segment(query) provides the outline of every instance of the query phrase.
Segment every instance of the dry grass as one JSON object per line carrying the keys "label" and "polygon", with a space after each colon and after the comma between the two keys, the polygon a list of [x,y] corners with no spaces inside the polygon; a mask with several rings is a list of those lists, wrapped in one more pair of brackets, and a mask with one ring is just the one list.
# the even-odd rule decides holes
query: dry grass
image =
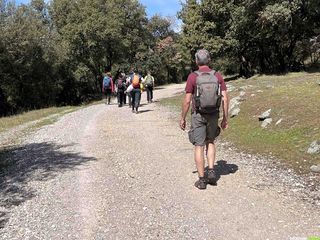
{"label": "dry grass", "polygon": [[[282,162],[293,168],[298,172],[302,173],[307,172],[310,166],[314,164],[320,164],[320,154],[312,155],[306,153],[308,148],[312,141],[320,139],[320,88],[319,84],[320,80],[320,73],[315,73],[311,74],[305,73],[292,73],[287,75],[273,76],[257,76],[244,80],[243,79],[230,82],[237,90],[229,93],[230,98],[238,96],[241,90],[246,92],[245,98],[240,107],[241,111],[239,115],[229,120],[230,128],[224,132],[222,137],[232,142],[241,149],[249,152],[275,156],[284,161]],[[271,116],[273,120],[272,124],[266,129],[261,128],[261,124],[258,120],[258,115],[271,108],[272,110]],[[182,96],[179,100],[177,96],[170,100],[165,100],[163,104],[178,104],[180,107]],[[283,119],[281,123],[276,126],[275,124],[279,119]]]}
{"label": "dry grass", "polygon": [[51,115],[58,114],[62,114],[66,112],[72,111],[78,108],[74,107],[66,106],[68,107],[54,107],[38,110],[36,110],[17,115],[13,116],[0,118],[0,133],[5,131],[11,128],[27,123],[48,117]]}

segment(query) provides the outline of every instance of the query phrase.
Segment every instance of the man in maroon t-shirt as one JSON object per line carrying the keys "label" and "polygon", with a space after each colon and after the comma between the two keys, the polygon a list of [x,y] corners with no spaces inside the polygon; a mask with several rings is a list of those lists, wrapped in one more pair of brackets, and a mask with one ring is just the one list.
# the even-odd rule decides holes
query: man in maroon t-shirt
{"label": "man in maroon t-shirt", "polygon": [[[207,183],[214,184],[216,183],[216,175],[214,169],[214,165],[216,152],[215,145],[215,138],[220,134],[220,128],[218,125],[219,113],[219,109],[217,109],[212,113],[200,113],[197,111],[194,96],[196,92],[197,80],[198,74],[194,72],[189,74],[185,90],[186,94],[183,103],[180,124],[181,129],[185,131],[186,125],[186,117],[192,101],[192,113],[191,128],[189,132],[189,139],[195,147],[195,161],[198,172],[199,179],[195,184],[196,187],[200,189],[206,189]],[[222,102],[223,118],[221,124],[221,129],[226,129],[228,126],[227,120],[228,116],[228,98],[226,85],[223,78],[220,73],[214,71],[214,76],[218,79],[219,84],[223,101]],[[213,73],[212,69],[208,67],[210,60],[210,55],[208,51],[203,49],[197,51],[196,56],[196,62],[199,67],[199,73]],[[205,165],[204,158],[204,147],[207,146],[207,151],[208,169],[206,179],[205,176],[204,169]]]}

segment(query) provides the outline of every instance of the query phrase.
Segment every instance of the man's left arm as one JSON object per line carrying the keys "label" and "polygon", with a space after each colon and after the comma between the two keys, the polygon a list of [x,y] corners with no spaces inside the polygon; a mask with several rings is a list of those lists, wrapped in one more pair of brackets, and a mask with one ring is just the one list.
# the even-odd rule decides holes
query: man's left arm
{"label": "man's left arm", "polygon": [[227,129],[228,127],[228,119],[229,105],[229,101],[227,91],[222,91],[223,103],[223,118],[221,124],[222,129]]}

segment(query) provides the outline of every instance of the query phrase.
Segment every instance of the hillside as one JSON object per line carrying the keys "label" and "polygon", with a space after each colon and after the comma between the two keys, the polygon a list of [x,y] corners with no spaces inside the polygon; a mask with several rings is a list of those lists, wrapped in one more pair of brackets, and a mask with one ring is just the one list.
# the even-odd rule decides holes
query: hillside
{"label": "hillside", "polygon": [[[307,152],[312,142],[320,139],[320,110],[319,106],[320,98],[320,73],[292,73],[287,75],[265,75],[257,76],[247,79],[241,79],[227,82],[230,99],[230,113],[238,107],[240,111],[238,115],[231,118],[229,122],[230,126],[228,130],[223,132],[222,139],[230,141],[240,150],[244,150],[251,153],[260,154],[276,157],[287,167],[292,168],[299,173],[307,173],[312,165],[320,164],[320,154],[308,154]],[[262,122],[259,120],[259,116],[271,108],[271,113],[272,123],[265,128],[261,127]],[[175,106],[180,110],[182,95],[162,101],[165,104]]]}

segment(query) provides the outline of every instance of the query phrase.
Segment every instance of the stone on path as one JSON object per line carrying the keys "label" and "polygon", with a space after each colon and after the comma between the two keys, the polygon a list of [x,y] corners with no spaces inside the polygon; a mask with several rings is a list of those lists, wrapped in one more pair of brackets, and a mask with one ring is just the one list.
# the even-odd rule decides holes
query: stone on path
{"label": "stone on path", "polygon": [[320,165],[314,165],[310,167],[311,172],[318,173],[320,173]]}
{"label": "stone on path", "polygon": [[232,118],[236,116],[240,113],[240,109],[241,108],[237,107],[233,109],[232,110],[230,114],[231,119]]}
{"label": "stone on path", "polygon": [[284,120],[282,118],[278,120],[275,125],[277,126],[278,125]]}
{"label": "stone on path", "polygon": [[239,100],[240,102],[240,97],[235,97],[230,100],[230,105],[229,112],[231,113],[233,109],[238,108],[238,107],[240,104]]}
{"label": "stone on path", "polygon": [[265,128],[270,124],[272,123],[272,118],[268,118],[266,119],[262,122],[261,127]]}
{"label": "stone on path", "polygon": [[271,113],[271,109],[268,110],[260,115],[259,117],[259,121],[263,121],[268,118],[270,118]]}
{"label": "stone on path", "polygon": [[316,140],[312,142],[307,152],[307,153],[311,154],[315,154],[320,153],[320,140]]}
{"label": "stone on path", "polygon": [[228,92],[232,92],[232,91],[236,90],[236,87],[232,86],[234,85],[227,84],[227,88]]}

